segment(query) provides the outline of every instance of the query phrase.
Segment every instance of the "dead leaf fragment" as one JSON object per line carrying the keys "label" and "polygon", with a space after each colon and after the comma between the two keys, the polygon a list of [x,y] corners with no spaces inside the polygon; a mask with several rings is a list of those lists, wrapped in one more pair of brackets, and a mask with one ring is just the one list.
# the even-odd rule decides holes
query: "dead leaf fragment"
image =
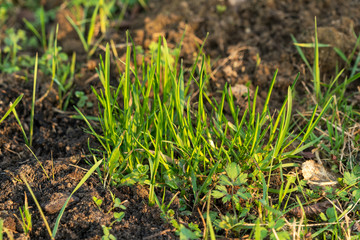
{"label": "dead leaf fragment", "polygon": [[336,187],[338,186],[337,177],[336,175],[328,170],[321,164],[317,163],[313,160],[308,160],[302,164],[302,173],[305,181],[306,179],[310,185],[327,186],[332,186]]}
{"label": "dead leaf fragment", "polygon": [[289,213],[298,218],[301,218],[304,212],[306,216],[308,218],[313,218],[317,216],[321,213],[325,213],[327,209],[333,206],[331,202],[325,201],[327,202],[320,202],[310,205],[303,207],[304,211],[302,209],[300,206],[293,209],[289,212]]}

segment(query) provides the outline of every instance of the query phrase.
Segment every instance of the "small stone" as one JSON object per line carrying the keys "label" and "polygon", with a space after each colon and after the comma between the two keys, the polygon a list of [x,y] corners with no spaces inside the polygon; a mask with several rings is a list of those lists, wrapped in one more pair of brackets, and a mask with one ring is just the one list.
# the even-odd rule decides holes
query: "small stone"
{"label": "small stone", "polygon": [[[54,214],[59,212],[63,206],[70,195],[71,194],[60,193],[57,193],[53,194],[52,198],[49,203],[45,204],[44,208],[47,213],[50,214]],[[69,199],[68,206],[78,201],[79,199],[73,196]]]}

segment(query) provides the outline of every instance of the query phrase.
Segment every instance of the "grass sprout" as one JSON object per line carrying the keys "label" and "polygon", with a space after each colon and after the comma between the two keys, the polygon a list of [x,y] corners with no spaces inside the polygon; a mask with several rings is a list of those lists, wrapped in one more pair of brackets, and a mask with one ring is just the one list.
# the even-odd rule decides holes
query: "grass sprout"
{"label": "grass sprout", "polygon": [[15,103],[11,103],[10,106],[10,107],[4,115],[0,120],[0,123],[4,121],[8,116],[15,108],[17,105],[21,100],[23,96],[23,94],[22,94],[13,102]]}
{"label": "grass sprout", "polygon": [[91,175],[99,166],[102,162],[102,160],[100,160],[92,166],[89,170],[80,181],[74,189],[70,195],[65,202],[59,213],[53,228],[52,231],[44,213],[39,203],[36,198],[36,197],[27,181],[26,177],[22,174],[21,178],[25,184],[31,195],[38,209],[43,220],[49,235],[51,239],[55,239],[57,232],[59,227],[60,221],[63,215],[67,205],[72,196],[86,181]]}

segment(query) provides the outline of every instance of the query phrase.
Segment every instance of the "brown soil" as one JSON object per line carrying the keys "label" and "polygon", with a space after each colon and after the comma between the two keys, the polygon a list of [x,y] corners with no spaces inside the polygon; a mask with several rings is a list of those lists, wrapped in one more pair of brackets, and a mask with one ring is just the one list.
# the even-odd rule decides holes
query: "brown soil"
{"label": "brown soil", "polygon": [[[273,108],[282,104],[287,88],[295,78],[297,72],[301,73],[300,80],[311,87],[306,67],[294,48],[290,35],[293,34],[299,42],[312,42],[315,15],[318,22],[319,42],[328,43],[339,48],[346,54],[350,54],[356,40],[352,33],[353,28],[358,35],[360,28],[360,2],[356,0],[295,1],[291,0],[278,1],[270,0],[208,0],[190,1],[152,0],[147,11],[138,8],[129,13],[123,23],[115,23],[106,40],[113,39],[116,44],[124,43],[125,29],[130,28],[134,41],[145,49],[161,35],[166,37],[171,48],[178,44],[185,29],[186,33],[183,43],[182,56],[185,64],[191,64],[208,31],[209,35],[205,45],[205,51],[213,60],[213,72],[209,89],[215,97],[227,82],[231,85],[238,104],[245,107],[244,88],[248,84],[253,92],[258,85],[260,101],[265,99],[270,81],[275,70],[280,69],[271,102]],[[24,194],[27,190],[19,175],[25,176],[42,207],[53,204],[64,196],[68,196],[86,172],[83,168],[89,169],[87,162],[91,160],[88,148],[88,139],[91,146],[96,146],[96,141],[82,130],[87,126],[81,121],[69,117],[76,112],[71,107],[68,113],[57,110],[56,92],[52,92],[47,98],[36,104],[33,150],[43,166],[45,171],[25,146],[21,132],[13,116],[5,120],[0,126],[0,218],[5,220],[4,226],[12,232],[16,239],[25,239],[19,219],[19,207],[24,206]],[[100,239],[103,234],[101,225],[109,226],[114,219],[112,213],[108,213],[113,203],[110,191],[127,206],[124,219],[120,222],[113,225],[111,232],[119,239],[176,239],[174,229],[161,218],[159,208],[147,206],[148,189],[141,186],[104,189],[97,176],[93,175],[75,194],[62,219],[56,239]],[[0,74],[0,118],[4,115],[9,106],[21,93],[25,94],[24,99],[16,109],[27,131],[30,120],[32,82],[25,83],[14,75]],[[60,13],[56,15],[61,27],[59,34],[60,45],[68,52],[77,51],[80,59],[86,60],[77,36]],[[342,63],[331,48],[324,48],[320,50],[321,70],[325,82],[334,74],[333,70],[337,64],[341,67]],[[48,233],[31,197],[27,192],[27,196],[33,215],[33,229],[31,239],[48,239]],[[81,79],[77,79],[77,89],[90,94],[90,86],[91,78],[95,73],[92,60],[83,64]],[[45,212],[49,223],[53,228],[57,215],[57,210]],[[45,76],[37,90],[40,97],[44,94],[48,86]],[[99,209],[92,200],[93,196],[102,199],[103,203]],[[305,93],[299,83],[299,97],[303,98]],[[88,114],[96,115],[96,110],[84,109]],[[217,6],[226,6],[225,12],[221,12]],[[203,228],[201,218],[194,220]],[[308,60],[312,58],[312,51],[307,51]],[[178,209],[179,202],[171,206]],[[355,99],[359,105],[360,98]],[[48,179],[43,171],[49,174]]]}

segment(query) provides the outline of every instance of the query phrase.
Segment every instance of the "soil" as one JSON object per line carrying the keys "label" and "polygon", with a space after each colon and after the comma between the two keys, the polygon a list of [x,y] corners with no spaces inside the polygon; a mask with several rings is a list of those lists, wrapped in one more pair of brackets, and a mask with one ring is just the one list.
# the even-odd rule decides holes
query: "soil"
{"label": "soil", "polygon": [[[189,1],[154,0],[149,2],[148,9],[137,7],[127,13],[123,22],[114,22],[105,40],[114,40],[117,45],[125,42],[125,30],[129,28],[135,43],[145,49],[160,36],[165,36],[170,47],[174,47],[179,43],[183,33],[186,29],[181,55],[185,65],[191,65],[199,47],[209,32],[204,49],[212,59],[213,71],[208,90],[216,98],[226,83],[231,84],[233,93],[240,107],[246,108],[246,99],[243,95],[249,85],[252,93],[259,87],[260,107],[265,98],[270,82],[276,69],[280,69],[271,100],[272,108],[280,107],[289,86],[300,71],[300,81],[311,88],[309,73],[292,43],[291,34],[300,42],[312,42],[314,34],[314,17],[317,17],[319,42],[329,44],[340,49],[347,55],[351,52],[356,40],[353,33],[360,34],[360,1],[326,0],[322,1],[292,0],[277,1],[271,0],[209,0]],[[24,140],[15,118],[11,115],[0,126],[0,218],[4,219],[4,226],[11,231],[15,239],[26,239],[19,220],[19,208],[24,206],[25,191],[33,214],[33,230],[30,235],[31,239],[49,239],[48,233],[35,205],[20,176],[26,178],[45,212],[50,228],[54,225],[61,203],[72,191],[89,168],[87,162],[91,162],[88,146],[96,147],[96,141],[90,134],[85,134],[86,124],[71,117],[75,112],[71,106],[66,113],[57,109],[58,100],[56,92],[52,91],[48,96],[36,104],[35,109],[34,136],[32,149],[37,157],[38,162],[25,146]],[[144,186],[124,186],[119,188],[105,189],[97,177],[94,173],[74,195],[64,214],[60,224],[57,239],[100,239],[103,234],[102,225],[109,226],[114,220],[112,213],[108,213],[113,205],[111,192],[123,202],[126,207],[124,220],[113,224],[111,232],[119,239],[177,239],[173,227],[162,219],[159,208],[148,206],[148,189]],[[78,58],[84,61],[80,76],[76,81],[76,90],[83,90],[95,103],[95,98],[90,93],[90,85],[98,82],[93,65],[98,61],[96,57],[87,61],[77,36],[64,17],[65,13],[60,11],[53,23],[60,22],[59,43],[67,53],[77,50]],[[15,74],[10,75],[0,74],[0,116],[4,115],[9,105],[23,92],[24,98],[16,109],[27,132],[29,127],[32,90],[32,81],[25,82]],[[320,65],[324,83],[328,82],[333,75],[336,66],[341,68],[344,64],[331,48],[322,48],[320,52]],[[50,79],[40,75],[40,83],[37,88],[38,96],[42,96],[48,88]],[[358,94],[353,100],[358,106],[360,101],[357,81],[349,90]],[[301,83],[297,88],[299,98],[306,98],[307,94]],[[201,218],[194,212],[192,221],[197,223],[203,228]],[[96,206],[92,198],[94,196],[104,201],[100,207]],[[97,115],[96,108],[82,110],[91,115]],[[18,15],[26,13],[29,18],[34,17],[25,9],[20,9]],[[306,54],[311,63],[313,53],[309,49]],[[180,207],[176,200],[171,207],[176,210]],[[47,9],[52,8],[46,1],[42,1]],[[14,27],[22,24],[13,20]],[[102,52],[101,47],[95,56]],[[77,103],[74,98],[70,104]],[[305,106],[296,106],[301,110]],[[169,193],[166,199],[172,199]],[[118,51],[123,54],[123,48]],[[163,194],[159,191],[159,198]]]}

